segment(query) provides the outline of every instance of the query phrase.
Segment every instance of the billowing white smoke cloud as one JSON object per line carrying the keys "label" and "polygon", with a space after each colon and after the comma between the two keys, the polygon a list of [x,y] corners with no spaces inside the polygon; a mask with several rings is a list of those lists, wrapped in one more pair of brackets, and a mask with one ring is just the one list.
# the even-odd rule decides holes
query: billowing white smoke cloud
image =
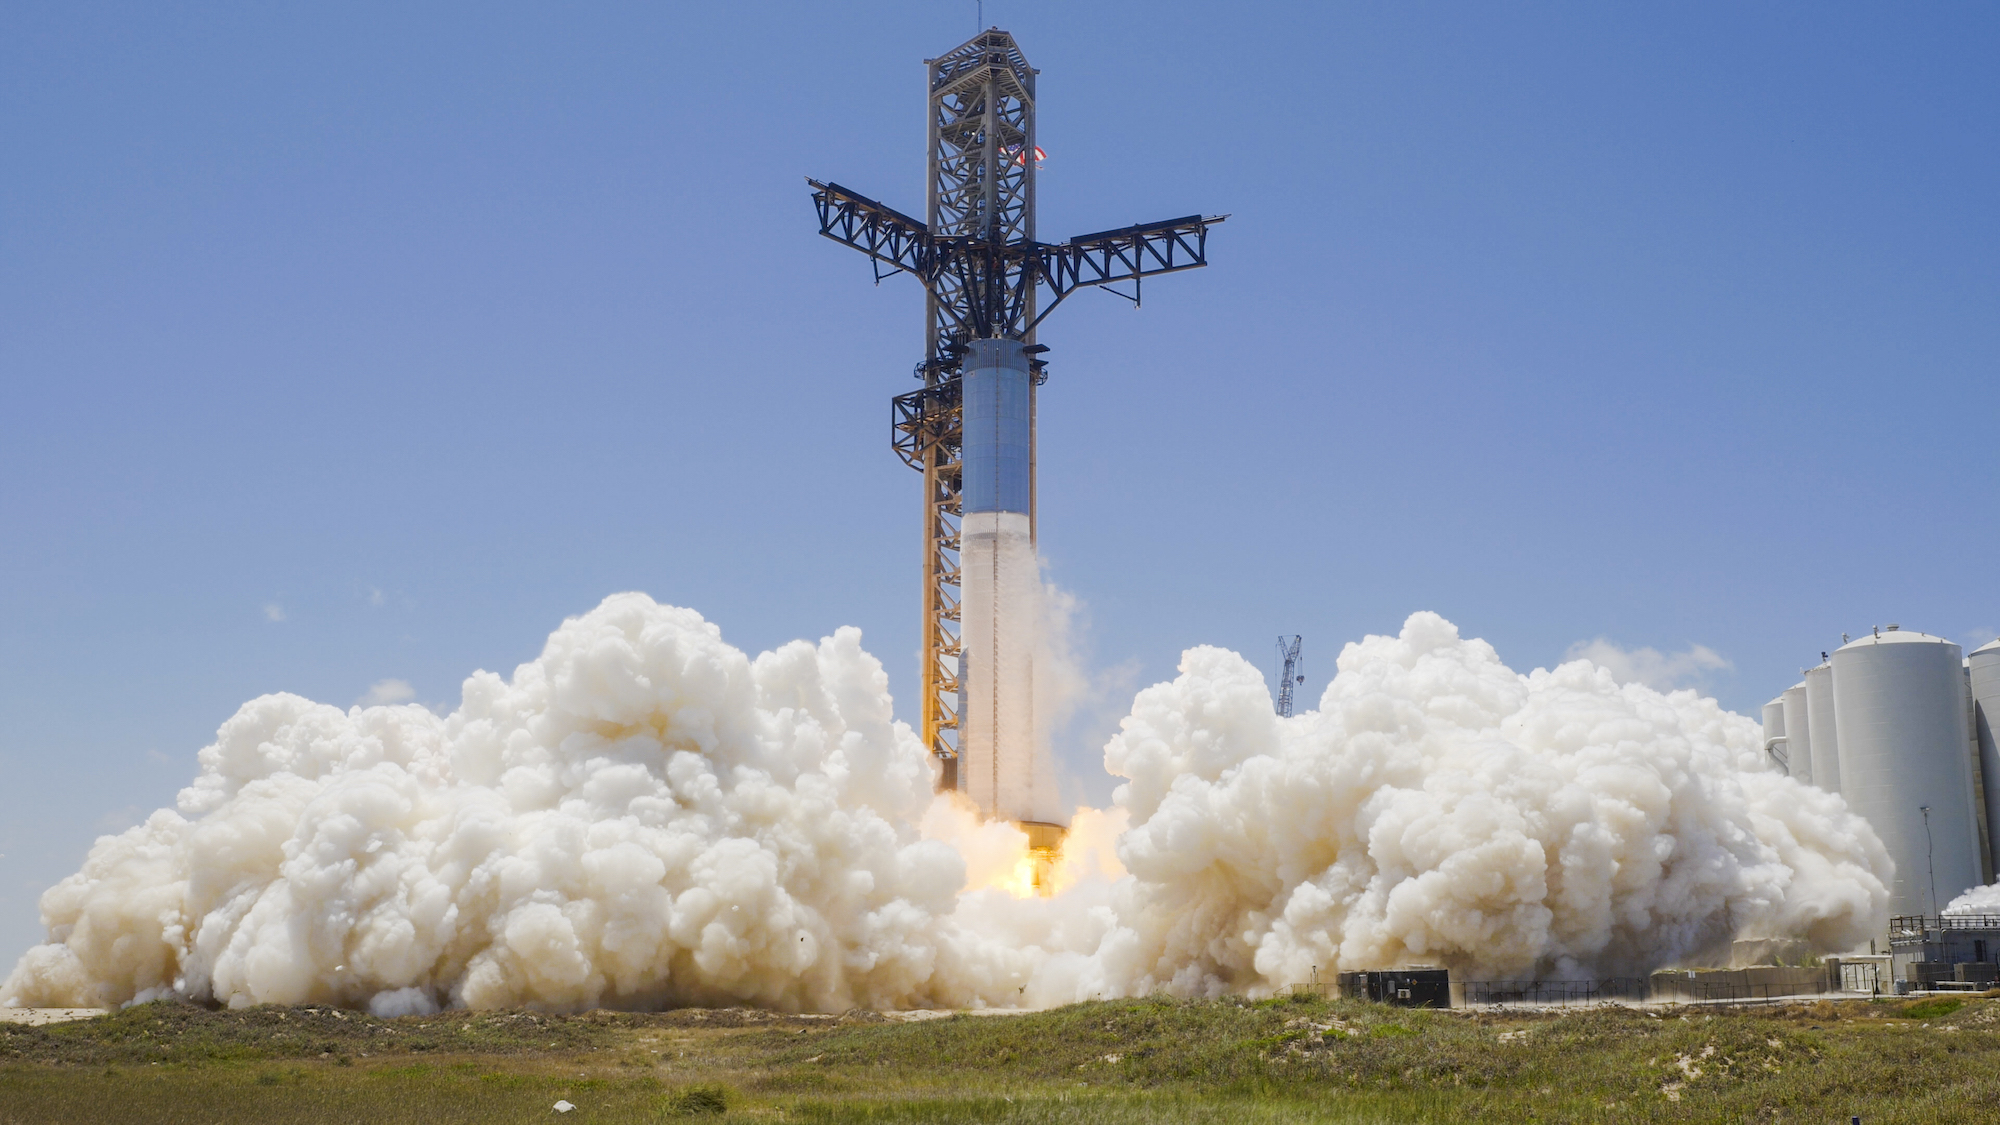
{"label": "billowing white smoke cloud", "polygon": [[1373,636],[1345,648],[1318,710],[1287,721],[1273,716],[1260,673],[1237,654],[1206,647],[1188,652],[1179,679],[1141,692],[1123,731],[1106,749],[1107,766],[1132,779],[1118,794],[1133,823],[1118,852],[1135,879],[1124,921],[1135,932],[1138,980],[1189,989],[1301,980],[1332,967],[1443,963],[1477,980],[1537,973],[1580,978],[1630,974],[1701,954],[1717,955],[1732,937],[1800,936],[1832,951],[1863,943],[1884,917],[1889,860],[1877,837],[1840,799],[1765,769],[1758,725],[1686,690],[1664,695],[1581,660],[1521,677],[1436,614],[1416,613],[1397,637]]}
{"label": "billowing white smoke cloud", "polygon": [[963,881],[963,860],[948,846],[916,836],[932,787],[924,754],[906,728],[892,723],[884,675],[852,629],[749,659],[696,614],[625,594],[564,625],[510,681],[482,672],[466,682],[462,707],[444,720],[415,705],[342,710],[279,694],[248,703],[201,754],[201,777],[141,827],[99,842],[82,872],[49,891],[42,905],[54,942],[27,953],[4,990],[9,1003],[111,1003],[172,992],[239,1003],[330,1001],[406,1010],[450,1002],[480,1007],[533,1002],[562,1007],[740,1001],[813,1009],[902,1002],[921,993],[950,959],[936,937]]}
{"label": "billowing white smoke cloud", "polygon": [[1618,683],[1640,683],[1662,692],[1698,686],[1713,672],[1734,670],[1731,662],[1707,646],[1694,643],[1686,650],[1664,654],[1650,645],[1628,650],[1602,636],[1587,642],[1579,641],[1569,646],[1564,661],[1586,660],[1609,671]]}
{"label": "billowing white smoke cloud", "polygon": [[885,676],[853,630],[748,658],[693,612],[622,594],[566,624],[509,680],[479,672],[448,718],[410,705],[341,710],[284,694],[253,700],[225,725],[175,808],[95,845],[84,868],[42,898],[51,941],[25,954],[0,992],[10,1005],[113,1005],[166,994],[249,1003],[337,1002],[395,1015],[448,1005],[578,1007],[747,1003],[794,1009],[1051,1003],[1167,988],[1188,993],[1266,990],[1338,968],[1441,962],[1473,976],[1612,975],[1692,957],[1735,936],[1802,936],[1829,950],[1865,941],[1885,911],[1888,859],[1871,831],[1833,796],[1764,770],[1756,725],[1686,691],[1664,696],[1581,662],[1520,677],[1434,614],[1413,615],[1400,635],[1348,645],[1319,711],[1280,721],[1255,668],[1221,649],[1191,649],[1176,680],[1141,692],[1105,763],[1127,779],[1113,810],[1078,812],[1054,899],[1020,898],[1024,836],[931,794],[924,748],[892,715]]}
{"label": "billowing white smoke cloud", "polygon": [[1953,916],[1980,915],[2000,915],[2000,883],[1969,889],[1950,901],[1941,913]]}

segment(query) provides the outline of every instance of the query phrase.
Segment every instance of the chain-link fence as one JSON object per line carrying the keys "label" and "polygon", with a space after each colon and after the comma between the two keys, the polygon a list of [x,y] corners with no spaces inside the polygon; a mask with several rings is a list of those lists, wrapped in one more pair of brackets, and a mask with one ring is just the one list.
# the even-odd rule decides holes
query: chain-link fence
{"label": "chain-link fence", "polygon": [[1547,1005],[1584,1004],[1612,1001],[1645,1001],[1648,997],[1647,981],[1642,978],[1610,978],[1605,980],[1533,981],[1471,981],[1462,983],[1462,996],[1458,1001],[1464,1006]]}

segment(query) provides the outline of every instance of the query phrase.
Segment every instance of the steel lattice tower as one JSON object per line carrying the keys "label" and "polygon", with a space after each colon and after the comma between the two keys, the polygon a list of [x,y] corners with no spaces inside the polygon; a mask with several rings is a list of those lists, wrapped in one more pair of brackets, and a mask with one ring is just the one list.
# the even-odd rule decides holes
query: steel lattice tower
{"label": "steel lattice tower", "polygon": [[1294,634],[1288,639],[1280,635],[1277,644],[1281,662],[1279,695],[1275,703],[1276,713],[1282,717],[1292,717],[1294,704],[1294,687],[1303,681],[1303,676],[1299,674],[1301,662],[1300,653],[1303,638]]}
{"label": "steel lattice tower", "polygon": [[[1035,390],[1047,377],[1035,330],[1053,309],[1078,288],[1131,281],[1131,293],[1110,290],[1138,304],[1142,277],[1204,266],[1207,229],[1227,217],[1192,216],[1078,236],[1056,245],[1036,240],[1036,74],[1009,33],[994,27],[928,62],[928,202],[924,222],[835,184],[809,179],[822,234],[869,256],[876,280],[912,273],[927,290],[925,357],[914,369],[921,388],[892,399],[892,447],[923,476],[923,580],[922,737],[940,763],[940,788],[959,788],[966,680],[981,674],[976,657],[965,675],[962,569],[968,489],[974,493],[971,511],[998,524],[1023,515],[1029,542],[1033,539]],[[967,467],[968,373],[978,370],[996,377],[970,380],[974,415],[993,421],[993,435],[975,426],[973,466]],[[1015,439],[1025,430],[1025,467]]]}

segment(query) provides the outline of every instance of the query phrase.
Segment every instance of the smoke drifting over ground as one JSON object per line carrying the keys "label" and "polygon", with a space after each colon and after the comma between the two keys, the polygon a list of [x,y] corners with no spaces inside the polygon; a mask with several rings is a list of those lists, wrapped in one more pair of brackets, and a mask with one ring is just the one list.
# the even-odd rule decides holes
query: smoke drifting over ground
{"label": "smoke drifting over ground", "polygon": [[95,846],[83,869],[43,897],[50,942],[27,952],[0,991],[0,1004],[83,1007],[177,994],[235,1004],[337,1002],[395,1014],[452,1005],[577,1007],[746,1003],[793,1009],[1040,1004],[1167,989],[1185,993],[1268,990],[1339,968],[1437,963],[1476,977],[1619,975],[1701,955],[1736,937],[1801,936],[1828,950],[1863,942],[1882,920],[1889,861],[1875,836],[1838,798],[1765,769],[1757,725],[1687,691],[1664,696],[1582,661],[1522,677],[1433,613],[1346,648],[1317,712],[1277,719],[1260,672],[1233,652],[1190,649],[1175,680],[1142,691],[1104,760],[1125,781],[1111,810],[1078,812],[1053,899],[1024,898],[1023,835],[932,793],[925,751],[892,716],[886,678],[853,629],[749,658],[695,613],[627,593],[566,624],[510,679],[478,672],[447,718],[411,705],[340,709],[281,694],[252,701],[224,725],[176,807]]}

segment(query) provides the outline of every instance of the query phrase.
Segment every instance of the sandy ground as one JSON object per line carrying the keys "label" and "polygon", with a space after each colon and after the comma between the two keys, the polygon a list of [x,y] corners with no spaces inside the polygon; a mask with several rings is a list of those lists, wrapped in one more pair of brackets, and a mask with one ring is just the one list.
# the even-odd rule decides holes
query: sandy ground
{"label": "sandy ground", "polygon": [[105,1014],[103,1010],[88,1008],[34,1008],[0,1007],[0,1022],[17,1023],[33,1026],[89,1018]]}

